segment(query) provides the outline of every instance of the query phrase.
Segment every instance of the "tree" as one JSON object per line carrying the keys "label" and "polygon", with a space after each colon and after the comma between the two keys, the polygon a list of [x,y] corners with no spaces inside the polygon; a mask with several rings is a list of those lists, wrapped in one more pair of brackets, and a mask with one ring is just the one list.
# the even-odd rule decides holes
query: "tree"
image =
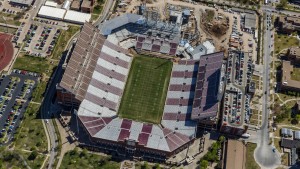
{"label": "tree", "polygon": [[286,0],[280,0],[280,3],[275,7],[280,8],[285,8],[287,4],[288,1]]}
{"label": "tree", "polygon": [[207,169],[208,165],[208,161],[206,160],[201,160],[200,163],[200,167],[199,165],[200,169]]}
{"label": "tree", "polygon": [[157,162],[153,168],[154,169],[161,169],[160,165],[159,165]]}
{"label": "tree", "polygon": [[221,136],[220,135],[219,140],[221,143],[225,141],[225,137],[223,136]]}
{"label": "tree", "polygon": [[80,153],[80,157],[84,157],[88,155],[88,153],[87,149],[82,149],[84,150]]}
{"label": "tree", "polygon": [[295,125],[299,123],[299,121],[295,118],[294,117],[291,121],[291,124]]}
{"label": "tree", "polygon": [[149,169],[149,166],[147,162],[143,162],[145,163],[140,167],[143,169]]}
{"label": "tree", "polygon": [[34,152],[33,150],[29,156],[28,155],[28,160],[35,160],[38,155],[38,153],[35,149]]}

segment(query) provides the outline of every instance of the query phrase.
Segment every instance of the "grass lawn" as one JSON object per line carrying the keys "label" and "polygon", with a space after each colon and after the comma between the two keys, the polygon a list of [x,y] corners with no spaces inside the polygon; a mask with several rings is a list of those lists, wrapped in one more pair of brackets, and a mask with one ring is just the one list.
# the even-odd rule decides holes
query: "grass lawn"
{"label": "grass lawn", "polygon": [[274,139],[274,145],[279,152],[281,152],[280,141],[282,140],[275,138]]}
{"label": "grass lawn", "polygon": [[255,75],[252,75],[252,80],[254,80],[259,81],[260,77]]}
{"label": "grass lawn", "polygon": [[17,130],[17,134],[15,136],[15,148],[20,149],[31,150],[35,149],[39,152],[44,153],[47,149],[47,140],[46,135],[43,128],[42,122],[40,118],[39,109],[40,105],[30,103],[25,112],[24,116],[23,121],[21,125]]}
{"label": "grass lawn", "polygon": [[9,28],[2,26],[0,26],[0,32],[7,32],[11,34],[13,34],[18,30],[14,28]]}
{"label": "grass lawn", "polygon": [[207,18],[208,22],[212,21],[214,18],[215,13],[214,10],[207,10],[206,14],[207,13],[206,17],[207,15]]}
{"label": "grass lawn", "polygon": [[37,156],[34,160],[30,160],[28,157],[30,156],[31,152],[19,151],[19,152],[27,163],[32,169],[40,169],[46,157],[46,155],[42,154],[38,154]]}
{"label": "grass lawn", "polygon": [[246,169],[258,169],[260,168],[258,164],[255,162],[254,155],[254,151],[257,145],[253,143],[247,143],[246,148]]}
{"label": "grass lawn", "polygon": [[103,7],[101,5],[97,5],[94,7],[93,14],[97,14],[97,15],[101,14],[102,10]]}
{"label": "grass lawn", "polygon": [[287,166],[288,166],[289,156],[289,154],[288,153],[284,153],[281,158],[281,164]]}
{"label": "grass lawn", "polygon": [[41,103],[44,96],[43,95],[47,86],[47,83],[49,82],[44,81],[40,81],[42,82],[39,82],[37,86],[34,90],[32,94],[32,99],[34,102],[38,102]]}
{"label": "grass lawn", "polygon": [[44,58],[28,56],[29,55],[23,55],[25,56],[18,57],[15,62],[13,68],[16,69],[25,70],[38,73],[43,73],[47,72],[50,66],[50,63]]}
{"label": "grass lawn", "polygon": [[69,25],[69,29],[67,30],[61,30],[61,33],[56,44],[51,57],[53,59],[58,59],[60,58],[62,53],[68,42],[73,35],[80,30],[80,27],[78,26]]}
{"label": "grass lawn", "polygon": [[119,115],[123,118],[127,118],[135,120],[148,122],[153,123],[160,123],[161,117],[163,110],[169,82],[172,66],[172,62],[168,61],[168,60],[150,57],[140,56],[134,58],[131,68],[129,76],[127,82],[125,92],[123,96],[119,111]]}
{"label": "grass lawn", "polygon": [[26,168],[22,159],[18,151],[12,151],[4,150],[4,147],[1,147],[0,154],[0,164],[1,164],[0,168],[6,169],[10,168],[15,169],[21,169]]}
{"label": "grass lawn", "polygon": [[61,164],[60,169],[83,169],[81,168],[88,169],[119,169],[121,164],[110,160],[110,157],[106,157],[94,154],[92,154],[85,152],[84,151],[80,152],[75,149],[75,150],[70,151],[65,154]]}
{"label": "grass lawn", "polygon": [[300,81],[300,68],[296,67],[294,67],[292,72],[291,75],[291,79],[293,80]]}
{"label": "grass lawn", "polygon": [[299,46],[299,40],[297,38],[288,36],[289,35],[278,34],[280,35],[276,34],[275,35],[275,40],[274,45],[276,54],[277,54],[284,49],[285,49],[295,46]]}
{"label": "grass lawn", "polygon": [[98,18],[99,15],[96,14],[92,14],[91,16],[91,20],[94,21]]}

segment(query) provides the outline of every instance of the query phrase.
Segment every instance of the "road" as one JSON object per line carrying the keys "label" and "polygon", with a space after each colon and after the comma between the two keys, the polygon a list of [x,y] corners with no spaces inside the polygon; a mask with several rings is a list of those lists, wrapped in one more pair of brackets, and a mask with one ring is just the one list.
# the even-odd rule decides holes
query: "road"
{"label": "road", "polygon": [[[55,157],[57,153],[55,150],[56,150],[58,145],[56,141],[57,139],[57,135],[54,127],[51,118],[53,111],[51,110],[52,104],[52,99],[56,91],[56,85],[60,80],[62,76],[61,71],[62,73],[62,65],[64,62],[66,56],[64,55],[63,55],[55,72],[50,80],[48,84],[48,88],[46,89],[45,96],[43,101],[41,111],[43,121],[44,120],[48,119],[49,123],[45,125],[50,139],[51,148],[50,152],[50,156],[48,164],[48,169],[51,169],[53,164],[55,160]],[[93,25],[97,25],[106,19],[112,6],[114,1],[112,0],[107,0],[102,15]],[[69,49],[72,44],[73,40],[70,40],[67,49]]]}
{"label": "road", "polygon": [[[270,145],[269,144],[269,136],[268,119],[270,110],[268,105],[270,96],[270,69],[271,69],[270,65],[272,57],[271,55],[272,47],[269,46],[274,43],[274,39],[272,38],[271,37],[272,32],[270,28],[267,28],[267,19],[264,19],[264,33],[263,38],[264,36],[263,47],[263,63],[264,61],[263,70],[263,91],[262,114],[262,124],[261,128],[258,132],[258,141],[257,146],[254,152],[254,157],[256,161],[261,167],[262,168],[275,168],[280,165],[281,161],[279,152],[277,151],[273,152],[274,146]],[[271,12],[265,11],[265,15],[271,15]]]}

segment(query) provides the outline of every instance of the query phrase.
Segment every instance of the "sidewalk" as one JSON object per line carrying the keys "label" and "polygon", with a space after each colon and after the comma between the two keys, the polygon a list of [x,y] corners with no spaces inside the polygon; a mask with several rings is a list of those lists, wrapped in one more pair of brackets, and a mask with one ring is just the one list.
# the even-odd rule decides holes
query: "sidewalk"
{"label": "sidewalk", "polygon": [[74,149],[76,147],[75,142],[71,143],[70,143],[68,139],[69,135],[66,130],[61,124],[59,120],[56,118],[55,117],[55,121],[57,124],[61,139],[62,145],[61,152],[58,158],[59,160],[57,164],[56,169],[59,169],[65,153],[69,151]]}

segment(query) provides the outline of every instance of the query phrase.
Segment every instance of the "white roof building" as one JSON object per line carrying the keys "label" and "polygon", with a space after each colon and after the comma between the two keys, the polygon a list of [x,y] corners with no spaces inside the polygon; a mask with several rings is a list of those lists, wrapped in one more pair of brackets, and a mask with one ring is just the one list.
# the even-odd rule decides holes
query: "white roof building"
{"label": "white roof building", "polygon": [[204,44],[203,45],[207,50],[206,54],[210,54],[215,52],[215,47],[210,41],[206,41],[202,43]]}
{"label": "white roof building", "polygon": [[61,9],[47,6],[42,6],[39,11],[38,14],[39,17],[43,17],[52,19],[63,20],[64,16],[66,12],[66,10],[65,9]]}
{"label": "white roof building", "polygon": [[52,1],[46,1],[45,4],[45,6],[56,7],[57,7],[58,4],[56,2]]}
{"label": "white roof building", "polygon": [[300,131],[295,131],[294,134],[294,139],[300,140]]}
{"label": "white roof building", "polygon": [[83,13],[71,10],[68,10],[66,13],[65,17],[64,18],[65,21],[81,24],[84,24],[85,22],[89,22],[91,18],[91,14]]}

